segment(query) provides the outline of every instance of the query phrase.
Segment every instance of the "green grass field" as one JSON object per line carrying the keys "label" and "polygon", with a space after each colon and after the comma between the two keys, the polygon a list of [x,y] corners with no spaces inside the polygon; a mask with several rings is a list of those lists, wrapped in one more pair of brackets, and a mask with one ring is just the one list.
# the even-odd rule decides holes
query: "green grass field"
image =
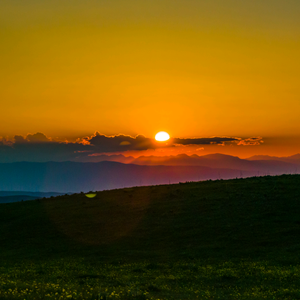
{"label": "green grass field", "polygon": [[96,197],[91,199],[82,194],[0,205],[0,299],[280,299],[300,299],[300,176],[296,175],[272,176],[244,179],[211,181],[170,185],[132,188],[98,192]]}

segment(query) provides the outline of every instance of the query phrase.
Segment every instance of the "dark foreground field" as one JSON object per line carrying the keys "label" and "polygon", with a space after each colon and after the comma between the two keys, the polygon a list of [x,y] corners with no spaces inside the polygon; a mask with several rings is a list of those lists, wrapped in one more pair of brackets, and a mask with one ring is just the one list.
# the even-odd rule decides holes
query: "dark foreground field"
{"label": "dark foreground field", "polygon": [[132,188],[99,192],[95,198],[89,199],[82,194],[0,205],[0,299],[228,299],[300,299],[300,175],[242,179]]}

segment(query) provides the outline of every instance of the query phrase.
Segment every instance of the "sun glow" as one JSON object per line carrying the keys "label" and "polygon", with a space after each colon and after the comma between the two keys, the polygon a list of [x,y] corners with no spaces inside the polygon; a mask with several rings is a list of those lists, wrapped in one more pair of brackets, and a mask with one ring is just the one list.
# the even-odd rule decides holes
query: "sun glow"
{"label": "sun glow", "polygon": [[162,132],[158,132],[155,137],[156,140],[159,141],[166,141],[170,139],[170,137],[168,133],[161,131]]}

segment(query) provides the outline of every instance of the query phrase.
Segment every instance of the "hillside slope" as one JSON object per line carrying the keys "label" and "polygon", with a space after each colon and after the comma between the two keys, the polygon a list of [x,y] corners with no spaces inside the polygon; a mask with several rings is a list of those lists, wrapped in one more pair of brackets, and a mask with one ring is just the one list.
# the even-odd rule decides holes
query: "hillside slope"
{"label": "hillside slope", "polygon": [[274,255],[278,257],[286,253],[298,255],[300,248],[300,175],[284,175],[276,177],[262,177],[222,181],[211,181],[173,185],[141,187],[98,192],[96,198],[88,199],[83,193],[46,199],[0,205],[0,259],[14,259],[73,256],[96,256],[100,259],[117,258],[131,259],[157,257],[194,257],[203,258],[263,256]]}

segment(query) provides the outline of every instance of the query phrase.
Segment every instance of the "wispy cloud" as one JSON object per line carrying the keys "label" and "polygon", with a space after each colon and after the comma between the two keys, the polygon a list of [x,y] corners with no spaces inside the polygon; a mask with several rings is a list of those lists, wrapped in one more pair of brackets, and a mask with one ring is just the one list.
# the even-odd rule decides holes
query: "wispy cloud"
{"label": "wispy cloud", "polygon": [[242,139],[241,138],[237,144],[238,145],[250,146],[259,145],[265,142],[263,141],[262,137],[249,137],[251,138]]}

